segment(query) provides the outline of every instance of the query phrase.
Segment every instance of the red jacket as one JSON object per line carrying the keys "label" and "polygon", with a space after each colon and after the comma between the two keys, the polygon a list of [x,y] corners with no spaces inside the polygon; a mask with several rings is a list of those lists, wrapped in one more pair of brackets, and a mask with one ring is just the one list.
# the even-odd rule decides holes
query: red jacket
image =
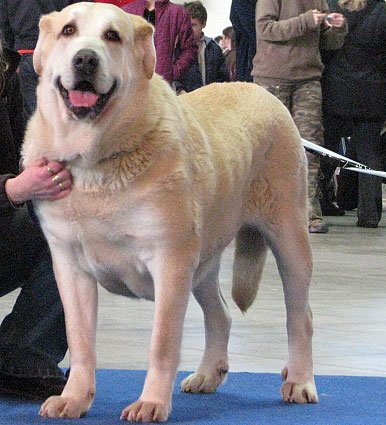
{"label": "red jacket", "polygon": [[[156,28],[154,40],[157,58],[156,67],[156,72],[161,75],[170,83],[180,79],[184,74],[197,54],[197,48],[194,42],[190,16],[184,7],[170,2],[169,0],[157,0],[155,4]],[[129,13],[141,16],[144,16],[144,12],[147,7],[147,0],[137,0],[134,2],[123,6],[122,9]]]}
{"label": "red jacket", "polygon": [[92,0],[95,2],[102,3],[106,3],[115,5],[122,8],[125,5],[134,1],[136,0]]}

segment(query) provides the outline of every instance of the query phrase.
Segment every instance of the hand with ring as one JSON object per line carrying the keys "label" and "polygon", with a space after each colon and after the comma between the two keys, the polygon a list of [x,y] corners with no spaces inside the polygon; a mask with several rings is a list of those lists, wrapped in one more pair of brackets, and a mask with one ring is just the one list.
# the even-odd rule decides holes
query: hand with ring
{"label": "hand with ring", "polygon": [[19,204],[29,200],[55,200],[62,199],[70,193],[72,188],[72,176],[69,170],[65,168],[65,163],[58,161],[48,161],[44,158],[34,162],[25,168],[17,177],[8,179],[5,186],[8,198],[15,204]]}

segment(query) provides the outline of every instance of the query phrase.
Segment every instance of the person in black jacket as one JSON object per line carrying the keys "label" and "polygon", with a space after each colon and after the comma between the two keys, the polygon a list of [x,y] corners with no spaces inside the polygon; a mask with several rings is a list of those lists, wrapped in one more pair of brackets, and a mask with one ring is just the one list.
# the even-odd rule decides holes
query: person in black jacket
{"label": "person in black jacket", "polygon": [[[63,371],[57,366],[67,352],[67,344],[65,332],[64,314],[53,273],[50,255],[47,244],[37,224],[32,221],[24,202],[30,199],[58,199],[67,195],[71,189],[71,176],[62,163],[54,161],[48,163],[43,159],[18,174],[18,158],[24,132],[24,122],[23,103],[16,71],[20,59],[18,53],[4,48],[4,55],[0,55],[0,246],[0,297],[20,288],[21,290],[11,313],[5,317],[0,326],[0,395],[15,395],[23,397],[42,399],[54,394],[60,394],[66,381]],[[59,175],[62,187],[52,181],[54,175]]]}
{"label": "person in black jacket", "polygon": [[[382,0],[329,0],[330,10],[342,13],[347,20],[349,31],[342,48],[330,54],[326,61],[326,65],[322,79],[325,147],[337,152],[341,137],[351,136],[346,155],[374,169],[382,170],[382,145],[380,136],[386,113],[386,3]],[[357,226],[376,228],[381,218],[382,210],[382,199],[381,178],[360,173],[358,195]],[[325,181],[329,180],[334,169],[325,165],[322,167]]]}
{"label": "person in black jacket", "polygon": [[183,4],[191,16],[191,22],[195,41],[198,45],[198,54],[196,58],[189,68],[184,77],[175,83],[175,88],[178,94],[186,92],[190,92],[205,85],[215,82],[222,82],[229,81],[228,73],[223,55],[221,49],[215,41],[211,38],[204,36],[203,29],[205,28],[207,19],[207,13],[206,9],[200,1],[194,1]]}
{"label": "person in black jacket", "polygon": [[253,66],[253,59],[256,53],[256,31],[255,27],[256,23],[255,18],[256,0],[233,0],[231,5],[230,18],[233,27],[235,31],[236,43],[236,81],[243,81],[252,82],[253,80],[251,73]]}
{"label": "person in black jacket", "polygon": [[[71,4],[79,2],[80,0],[0,0],[0,35],[8,48],[18,51],[22,56],[19,68],[19,76],[25,111],[28,117],[32,114],[36,107],[36,88],[38,81],[38,77],[34,71],[32,60],[32,54],[37,42],[39,33],[39,21],[41,16],[54,11],[58,11]],[[93,1],[91,0],[81,0],[83,1]]]}

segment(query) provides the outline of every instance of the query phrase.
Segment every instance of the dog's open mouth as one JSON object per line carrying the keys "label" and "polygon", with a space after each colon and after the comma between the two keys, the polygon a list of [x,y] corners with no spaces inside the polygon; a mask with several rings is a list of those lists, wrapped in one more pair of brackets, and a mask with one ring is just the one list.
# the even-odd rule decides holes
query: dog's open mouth
{"label": "dog's open mouth", "polygon": [[58,77],[56,81],[57,86],[67,108],[79,119],[88,118],[94,119],[94,118],[98,117],[105,107],[116,88],[117,84],[115,80],[110,90],[104,94],[98,94],[93,85],[88,80],[80,81],[70,90],[65,89],[61,82],[60,77]]}

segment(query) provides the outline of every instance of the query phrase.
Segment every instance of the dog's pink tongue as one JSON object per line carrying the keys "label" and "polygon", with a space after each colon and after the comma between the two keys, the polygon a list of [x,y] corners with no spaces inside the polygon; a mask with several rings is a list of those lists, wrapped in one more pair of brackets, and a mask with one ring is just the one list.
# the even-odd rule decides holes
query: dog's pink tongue
{"label": "dog's pink tongue", "polygon": [[98,97],[96,94],[89,92],[77,91],[79,90],[74,90],[69,92],[69,97],[72,104],[77,107],[91,107],[93,106],[97,103]]}

